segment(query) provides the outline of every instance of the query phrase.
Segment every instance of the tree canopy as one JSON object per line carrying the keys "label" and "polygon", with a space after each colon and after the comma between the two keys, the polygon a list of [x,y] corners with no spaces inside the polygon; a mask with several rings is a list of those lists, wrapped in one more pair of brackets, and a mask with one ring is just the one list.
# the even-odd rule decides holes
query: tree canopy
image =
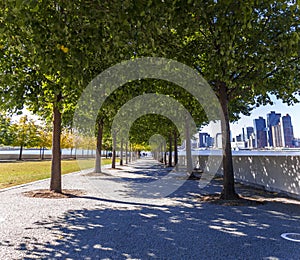
{"label": "tree canopy", "polygon": [[[233,171],[229,132],[229,122],[238,119],[241,114],[250,114],[253,107],[272,102],[268,95],[273,94],[291,104],[297,101],[293,94],[299,92],[299,6],[297,1],[251,0],[245,2],[233,1],[156,1],[84,1],[76,2],[59,0],[55,1],[29,1],[25,4],[17,1],[5,1],[0,4],[0,54],[0,83],[1,107],[11,111],[21,110],[24,105],[44,118],[53,119],[53,145],[52,180],[50,189],[61,193],[60,174],[60,137],[62,125],[70,125],[76,103],[85,87],[96,75],[120,61],[148,56],[174,59],[192,67],[206,79],[219,99],[224,115],[222,122],[224,186],[222,194],[224,198],[235,198]],[[155,79],[131,83],[113,93],[106,106],[98,115],[98,129],[109,129],[118,108],[132,98],[145,93],[155,93],[168,95],[183,103],[195,118],[196,124],[200,125],[207,120],[203,110],[193,97],[178,87],[171,84],[159,83]]]}

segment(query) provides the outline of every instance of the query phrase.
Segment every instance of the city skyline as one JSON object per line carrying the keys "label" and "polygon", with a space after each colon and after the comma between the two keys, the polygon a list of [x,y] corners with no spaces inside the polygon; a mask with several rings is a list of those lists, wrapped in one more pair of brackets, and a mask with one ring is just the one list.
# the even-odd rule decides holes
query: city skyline
{"label": "city skyline", "polygon": [[291,122],[293,126],[294,137],[296,138],[300,138],[300,118],[299,114],[300,110],[300,105],[299,103],[292,106],[289,106],[281,101],[276,99],[275,97],[272,97],[272,101],[274,102],[274,105],[268,105],[259,107],[253,110],[250,116],[241,116],[240,120],[234,123],[231,123],[231,129],[232,135],[233,137],[237,136],[242,133],[242,128],[250,127],[254,127],[253,120],[262,117],[266,120],[266,124],[267,122],[267,114],[271,112],[271,111],[275,111],[275,113],[280,113],[281,117],[287,115],[285,114],[289,114],[291,118]]}
{"label": "city skyline", "polygon": [[[300,144],[300,139],[294,136],[293,126],[291,116],[288,114],[282,115],[273,110],[266,114],[266,118],[260,116],[257,118],[253,119],[253,126],[248,126],[241,128],[241,134],[235,135],[230,131],[230,137],[233,149],[244,149],[279,148],[297,148]],[[219,143],[219,138],[221,134],[220,122],[215,122],[208,125],[201,129],[199,133],[195,135],[198,144],[194,143],[195,147],[199,148],[202,147],[215,147],[220,148]]]}

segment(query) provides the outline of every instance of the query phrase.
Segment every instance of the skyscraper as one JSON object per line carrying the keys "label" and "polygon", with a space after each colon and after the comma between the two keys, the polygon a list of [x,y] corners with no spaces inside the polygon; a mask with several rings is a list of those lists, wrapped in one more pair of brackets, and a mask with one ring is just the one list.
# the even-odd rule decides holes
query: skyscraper
{"label": "skyscraper", "polygon": [[252,135],[253,132],[254,134],[254,128],[252,127],[246,127],[246,136],[249,141],[251,135]]}
{"label": "skyscraper", "polygon": [[275,111],[271,111],[271,112],[267,114],[267,120],[268,134],[268,138],[269,144],[270,146],[274,146],[273,142],[272,131],[272,126],[274,126],[279,125],[280,121],[281,115],[280,113],[275,113]]}
{"label": "skyscraper", "polygon": [[245,130],[246,129],[242,128],[242,141],[245,141],[246,140],[245,135]]}
{"label": "skyscraper", "polygon": [[283,134],[284,138],[284,143],[285,147],[293,147],[293,138],[294,140],[293,127],[291,122],[291,118],[289,114],[286,114],[286,116],[283,116],[282,119]]}
{"label": "skyscraper", "polygon": [[213,138],[207,133],[199,133],[199,142],[198,147],[200,148],[204,147],[208,147],[213,146]]}
{"label": "skyscraper", "polygon": [[256,144],[256,148],[263,148],[267,146],[267,141],[266,126],[266,122],[264,118],[262,117],[257,118],[259,119],[254,119],[254,131],[256,139],[255,146]]}
{"label": "skyscraper", "polygon": [[283,147],[283,141],[282,132],[281,123],[278,124],[271,127],[272,135],[273,148],[274,147]]}

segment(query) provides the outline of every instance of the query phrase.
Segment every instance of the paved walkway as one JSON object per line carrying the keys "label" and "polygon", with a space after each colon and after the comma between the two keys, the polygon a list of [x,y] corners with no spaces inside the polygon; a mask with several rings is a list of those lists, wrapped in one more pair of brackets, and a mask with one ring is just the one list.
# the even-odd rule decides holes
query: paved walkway
{"label": "paved walkway", "polygon": [[[68,189],[81,189],[87,193],[83,196],[65,199],[26,198],[22,193],[26,191],[49,187],[49,180],[34,183],[0,192],[0,259],[158,259],[300,259],[300,243],[286,240],[280,237],[283,232],[300,233],[300,201],[282,198],[257,206],[223,206],[200,202],[194,194],[221,191],[220,181],[214,181],[204,190],[200,190],[196,181],[187,181],[178,186],[180,178],[173,176],[169,179],[169,195],[161,198],[161,194],[166,194],[159,187],[165,190],[166,181],[160,181],[161,176],[166,176],[167,170],[151,160],[141,160],[130,166],[125,166],[120,170],[105,170],[108,175],[96,176],[87,176],[81,172],[63,176],[63,188]],[[239,191],[253,194],[257,191],[239,186]]]}

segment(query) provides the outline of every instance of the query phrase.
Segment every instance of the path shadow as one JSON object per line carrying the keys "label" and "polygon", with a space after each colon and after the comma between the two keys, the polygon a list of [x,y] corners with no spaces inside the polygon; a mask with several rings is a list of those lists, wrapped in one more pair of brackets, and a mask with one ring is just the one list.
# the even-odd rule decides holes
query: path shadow
{"label": "path shadow", "polygon": [[204,204],[194,203],[189,206],[159,207],[152,207],[145,205],[120,202],[123,204],[116,208],[99,208],[92,210],[80,210],[68,211],[57,221],[44,221],[36,222],[32,228],[39,229],[41,233],[50,234],[56,240],[42,243],[33,238],[25,237],[24,242],[19,244],[16,249],[26,254],[25,259],[37,258],[42,259],[224,259],[268,259],[272,257],[282,259],[296,259],[300,252],[299,245],[282,239],[279,235],[286,231],[300,232],[299,221],[300,212],[299,208],[293,210],[291,205],[284,207],[275,203],[272,207],[227,207]]}
{"label": "path shadow", "polygon": [[[110,199],[94,196],[79,196],[78,199],[94,200],[98,202],[94,209],[71,210],[66,212],[56,221],[50,219],[38,221],[26,229],[38,229],[40,235],[45,234],[49,239],[42,242],[33,237],[22,237],[22,242],[15,245],[13,241],[7,241],[7,246],[12,246],[23,254],[25,259],[37,258],[42,259],[273,259],[298,259],[300,254],[299,244],[282,239],[280,235],[286,232],[300,233],[300,207],[297,203],[271,202],[264,205],[254,206],[221,206],[199,201],[194,194],[200,193],[197,181],[186,181],[179,187],[168,195],[168,199],[178,204],[173,206],[151,204],[151,200],[144,202],[134,202],[134,193],[149,183],[137,183],[133,178],[129,178],[123,182],[129,183],[130,189],[122,192],[133,200],[122,200],[122,195],[117,199]],[[221,180],[213,180],[202,192],[211,193],[221,191]]]}

